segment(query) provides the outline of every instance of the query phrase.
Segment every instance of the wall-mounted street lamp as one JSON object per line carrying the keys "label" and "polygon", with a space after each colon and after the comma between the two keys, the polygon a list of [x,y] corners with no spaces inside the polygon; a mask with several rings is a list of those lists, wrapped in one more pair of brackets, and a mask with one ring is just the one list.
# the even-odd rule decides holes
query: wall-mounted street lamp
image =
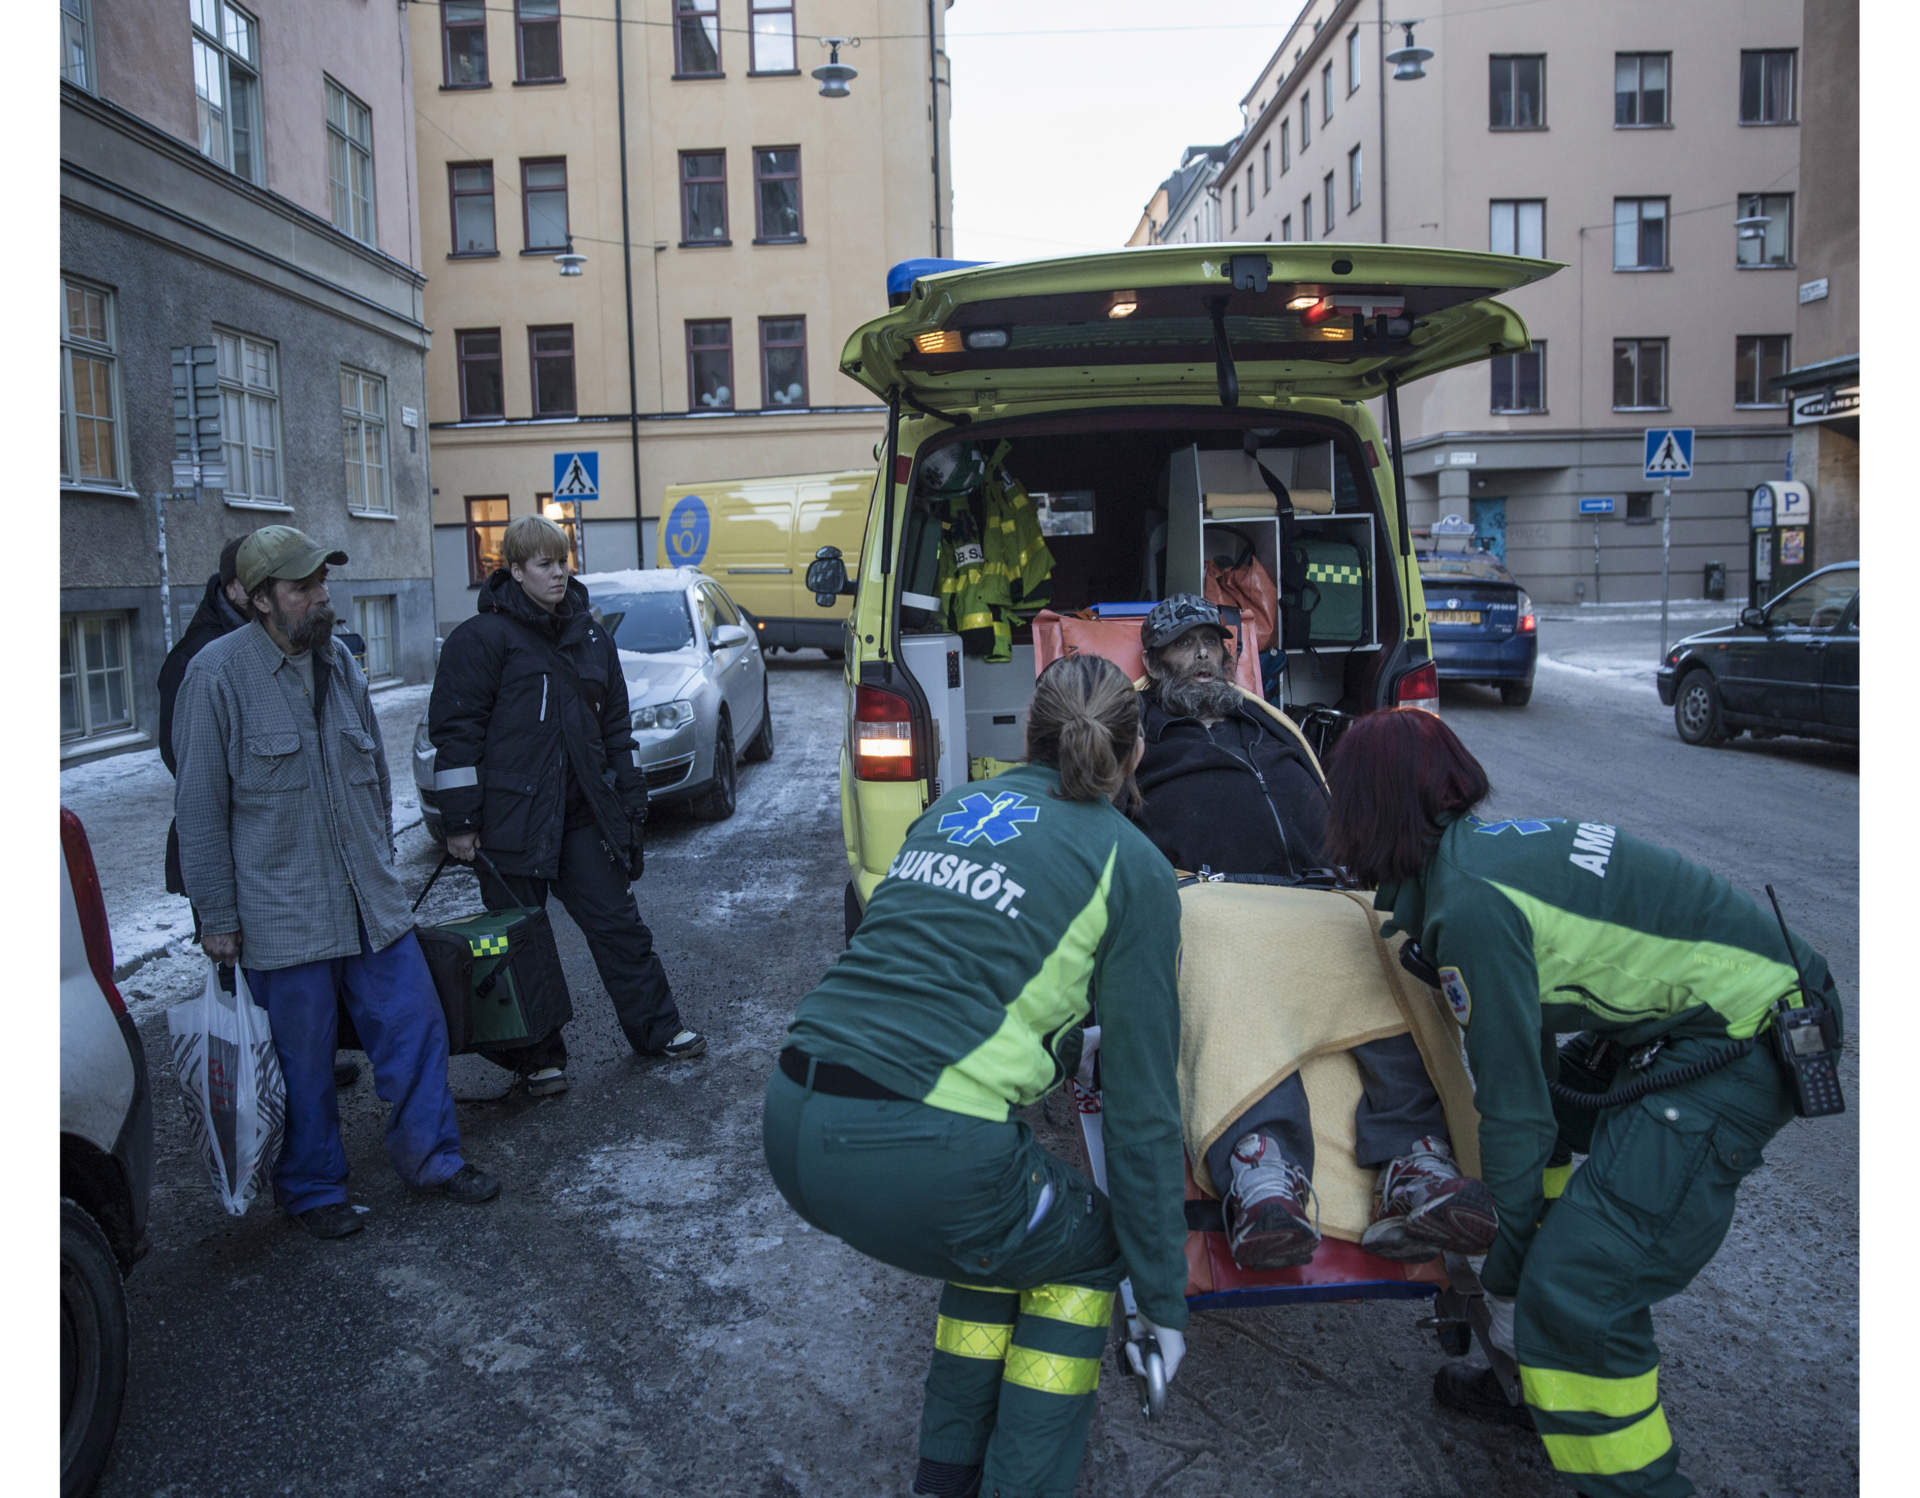
{"label": "wall-mounted street lamp", "polygon": [[812,70],[810,75],[821,83],[819,94],[826,98],[844,98],[850,95],[849,83],[857,76],[857,70],[851,66],[840,62],[838,53],[841,46],[859,47],[861,38],[823,37],[817,39],[820,45],[830,48],[830,56],[828,62]]}
{"label": "wall-mounted street lamp", "polygon": [[1771,222],[1771,215],[1750,215],[1736,218],[1735,223],[1739,239],[1764,239],[1767,227]]}
{"label": "wall-mounted street lamp", "polygon": [[1423,64],[1434,56],[1433,50],[1415,45],[1413,29],[1419,22],[1389,22],[1389,26],[1398,25],[1404,30],[1405,45],[1385,53],[1385,61],[1394,66],[1393,81],[1415,81],[1426,77]]}
{"label": "wall-mounted street lamp", "polygon": [[575,251],[569,239],[567,250],[552,256],[553,260],[559,267],[559,273],[564,277],[576,277],[583,274],[583,267],[587,257]]}

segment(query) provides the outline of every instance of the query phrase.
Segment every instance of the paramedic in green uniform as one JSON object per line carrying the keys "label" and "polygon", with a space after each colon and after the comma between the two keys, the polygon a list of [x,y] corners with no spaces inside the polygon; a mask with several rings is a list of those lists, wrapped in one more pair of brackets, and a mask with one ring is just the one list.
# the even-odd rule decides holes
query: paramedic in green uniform
{"label": "paramedic in green uniform", "polygon": [[[1141,742],[1136,694],[1122,671],[1097,656],[1058,659],[1037,680],[1027,723],[1028,764],[948,793],[919,818],[871,899],[849,949],[799,1007],[767,1092],[763,1134],[769,1169],[782,1195],[807,1222],[890,1266],[944,1281],[922,1414],[915,1492],[943,1497],[1069,1498],[1076,1483],[1118,1283],[1127,1275],[1172,1376],[1185,1349],[1184,1160],[1177,1089],[1179,906],[1173,870],[1115,803],[1129,800]],[[1076,1170],[1043,1149],[1012,1113],[1047,1094],[1078,1067],[1082,1019],[1099,1003],[1110,1201]]]}
{"label": "paramedic in green uniform", "polygon": [[[1774,1134],[1795,1114],[1793,1083],[1765,1035],[1776,1001],[1801,1004],[1795,958],[1815,1002],[1840,1011],[1825,959],[1796,936],[1791,957],[1773,912],[1717,875],[1605,823],[1562,818],[1486,821],[1469,813],[1489,793],[1485,772],[1436,715],[1392,708],[1362,717],[1341,739],[1332,762],[1329,851],[1364,882],[1379,886],[1376,902],[1440,970],[1444,996],[1464,1030],[1480,1114],[1481,1173],[1499,1211],[1499,1234],[1481,1273],[1500,1344],[1510,1338],[1527,1406],[1553,1465],[1586,1498],[1677,1498],[1697,1491],[1682,1473],[1660,1401],[1650,1306],[1682,1291],[1718,1250],[1732,1218],[1737,1190]],[[1559,1068],[1555,1036],[1584,1031],[1634,1050],[1659,1045],[1643,1069],[1621,1069],[1613,1087],[1706,1061],[1757,1035],[1757,1043],[1711,1073],[1593,1113],[1590,1151],[1547,1214],[1547,1170],[1558,1132],[1549,1082]]]}

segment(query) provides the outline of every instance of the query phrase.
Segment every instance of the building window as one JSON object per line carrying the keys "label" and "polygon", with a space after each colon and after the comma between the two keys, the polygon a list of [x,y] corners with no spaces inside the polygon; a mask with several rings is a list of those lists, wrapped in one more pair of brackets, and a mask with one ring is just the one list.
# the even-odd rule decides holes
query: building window
{"label": "building window", "polygon": [[1285,215],[1282,220],[1281,227],[1281,241],[1290,242],[1293,238],[1293,221],[1291,215]]}
{"label": "building window", "polygon": [[796,71],[794,7],[791,0],[750,0],[749,7],[750,31],[750,71],[759,73]]}
{"label": "building window", "polygon": [[1741,54],[1740,123],[1766,125],[1795,123],[1795,50],[1743,50]]}
{"label": "building window", "polygon": [[1271,171],[1271,142],[1263,142],[1261,158],[1262,186],[1263,196],[1270,193],[1272,176]]}
{"label": "building window", "polygon": [[555,501],[549,492],[537,492],[535,496],[536,511],[559,526],[566,536],[568,552],[567,563],[569,570],[578,573],[581,569],[582,544],[580,500]]}
{"label": "building window", "polygon": [[63,325],[61,371],[61,478],[79,485],[124,486],[118,407],[115,308],[111,292],[73,280],[63,280]]}
{"label": "building window", "polygon": [[225,496],[228,502],[280,506],[285,504],[279,451],[278,370],[277,347],[273,343],[215,327],[217,377],[220,394],[222,442],[227,472]]}
{"label": "building window", "polygon": [[1668,80],[1671,57],[1670,53],[1616,53],[1615,127],[1667,126],[1670,122]]}
{"label": "building window", "polygon": [[1544,98],[1545,55],[1495,55],[1490,58],[1490,129],[1536,129],[1545,127]]}
{"label": "building window", "polygon": [[1311,136],[1311,89],[1302,92],[1300,103],[1300,116],[1301,132],[1300,147],[1303,152],[1310,146]]}
{"label": "building window", "polygon": [[99,737],[131,729],[134,725],[130,642],[127,615],[119,613],[62,615],[60,670],[61,737],[63,743]]}
{"label": "building window", "polygon": [[453,238],[452,253],[456,255],[489,255],[497,252],[492,168],[490,162],[449,164],[449,181]]}
{"label": "building window", "polygon": [[1331,121],[1333,113],[1333,63],[1329,60],[1323,67],[1321,75],[1322,91],[1322,123]]}
{"label": "building window", "polygon": [[1360,32],[1357,26],[1346,37],[1346,55],[1347,91],[1349,95],[1360,87]]}
{"label": "building window", "polygon": [[1624,518],[1627,523],[1651,523],[1653,519],[1652,510],[1653,495],[1651,490],[1627,493]]}
{"label": "building window", "polygon": [[689,388],[689,409],[733,409],[733,379],[729,320],[687,321],[686,330]]}
{"label": "building window", "polygon": [[802,407],[808,405],[807,392],[805,320],[801,317],[763,318],[759,322],[763,387],[763,406]]}
{"label": "building window", "polygon": [[517,47],[518,81],[528,83],[563,81],[559,0],[515,0]]}
{"label": "building window", "polygon": [[61,78],[89,91],[95,87],[90,16],[90,0],[61,0]]}
{"label": "building window", "polygon": [[1785,393],[1771,388],[1771,381],[1789,369],[1789,335],[1772,335],[1743,335],[1736,338],[1736,387],[1734,400],[1737,406],[1756,406],[1777,407],[1787,405]]}
{"label": "building window", "polygon": [[532,414],[536,417],[577,415],[574,357],[573,325],[529,327],[529,340],[532,392]]}
{"label": "building window", "polygon": [[675,67],[677,76],[719,76],[721,72],[721,43],[718,0],[675,0]]}
{"label": "building window", "polygon": [[261,109],[257,20],[227,0],[190,0],[198,146],[200,152],[255,184],[264,183],[264,155],[261,142]]}
{"label": "building window", "polygon": [[1614,200],[1614,270],[1669,269],[1667,235],[1668,198],[1657,198],[1618,198]]}
{"label": "building window", "polygon": [[570,244],[568,215],[566,162],[564,158],[522,159],[521,165],[524,243],[527,250],[565,250]]}
{"label": "building window", "polygon": [[1531,349],[1515,354],[1495,357],[1491,362],[1491,411],[1496,414],[1540,413],[1546,410],[1544,374],[1545,360],[1545,342],[1536,342]]}
{"label": "building window", "polygon": [[470,586],[482,585],[493,572],[504,565],[502,549],[504,533],[509,517],[509,503],[506,495],[465,498],[467,550]]}
{"label": "building window", "polygon": [[354,631],[364,640],[364,652],[357,657],[368,681],[373,682],[391,678],[396,674],[393,653],[395,598],[391,594],[355,597],[353,604]]}
{"label": "building window", "polygon": [[1281,171],[1283,175],[1289,169],[1291,157],[1290,126],[1291,121],[1282,119],[1280,126],[1280,143]]}
{"label": "building window", "polygon": [[725,152],[680,152],[682,192],[682,242],[686,244],[726,242],[728,237],[725,171]]}
{"label": "building window", "polygon": [[498,329],[456,331],[457,361],[462,420],[495,419],[504,418],[504,385],[501,337]]}
{"label": "building window", "polygon": [[1491,200],[1489,246],[1491,252],[1544,259],[1544,200]]}
{"label": "building window", "polygon": [[800,240],[803,236],[801,205],[800,147],[755,148],[753,155],[755,175],[756,237],[760,240]]}
{"label": "building window", "polygon": [[1667,409],[1667,339],[1657,339],[1627,339],[1614,341],[1614,375],[1613,408],[1617,410]]}
{"label": "building window", "polygon": [[1335,177],[1333,172],[1328,171],[1323,180],[1323,236],[1331,235],[1335,226]]}
{"label": "building window", "polygon": [[1313,222],[1312,199],[1310,194],[1302,199],[1301,206],[1301,239],[1310,241],[1313,236]]}
{"label": "building window", "polygon": [[386,514],[392,512],[387,453],[386,386],[383,378],[342,366],[340,374],[345,457],[347,506],[350,511]]}
{"label": "building window", "polygon": [[443,0],[440,7],[443,33],[443,81],[448,88],[480,87],[489,84],[484,0]]}
{"label": "building window", "polygon": [[1237,230],[1239,218],[1239,191],[1237,185],[1230,188],[1230,230]]}
{"label": "building window", "polygon": [[1358,210],[1362,202],[1362,147],[1357,145],[1348,152],[1349,206],[1349,212]]}
{"label": "building window", "polygon": [[1250,160],[1246,169],[1246,207],[1250,218],[1254,201],[1254,169]]}
{"label": "building window", "polygon": [[326,88],[331,213],[333,225],[364,243],[373,244],[376,235],[374,200],[373,141],[370,110],[365,104],[328,78]]}
{"label": "building window", "polygon": [[1739,197],[1735,216],[1744,222],[1737,225],[1736,254],[1740,266],[1789,266],[1793,263],[1792,248],[1793,194],[1752,194]]}

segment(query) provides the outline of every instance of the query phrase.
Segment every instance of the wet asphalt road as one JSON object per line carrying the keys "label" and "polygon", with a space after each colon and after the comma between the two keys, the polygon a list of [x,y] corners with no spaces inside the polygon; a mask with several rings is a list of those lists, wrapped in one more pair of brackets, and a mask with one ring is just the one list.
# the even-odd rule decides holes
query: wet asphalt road
{"label": "wet asphalt road", "polygon": [[[177,1106],[162,1094],[152,1253],[128,1281],[135,1368],[106,1498],[291,1494],[574,1495],[899,1495],[908,1490],[935,1288],[872,1264],[799,1223],[767,1182],[759,1144],[760,1096],[789,1011],[840,949],[845,868],[837,808],[840,672],[812,653],[773,659],[774,760],[742,769],[739,815],[715,826],[665,811],[656,818],[640,895],[689,1020],[712,1037],[703,1061],[670,1065],[631,1059],[572,922],[554,913],[575,997],[570,1094],[534,1102],[507,1092],[505,1074],[474,1056],[453,1059],[467,1154],[506,1182],[498,1203],[468,1209],[408,1193],[385,1164],[370,1080],[342,1098],[354,1196],[371,1208],[366,1233],[340,1243],[313,1242],[260,1203],[242,1220],[224,1217],[187,1152]],[[1532,1436],[1463,1422],[1434,1410],[1427,1391],[1439,1354],[1407,1302],[1200,1314],[1166,1420],[1143,1423],[1127,1379],[1106,1377],[1079,1492],[1085,1498],[1291,1494],[1517,1497],[1559,1490]],[[1789,1126],[1747,1187],[1728,1245],[1692,1290],[1657,1311],[1667,1412],[1702,1493],[1744,1498],[1851,1493],[1858,1487],[1858,1117]],[[1846,1085],[1856,1091],[1858,775],[1854,753],[1788,739],[1711,751],[1680,745],[1650,686],[1571,668],[1542,670],[1532,706],[1510,711],[1488,689],[1444,688],[1443,712],[1490,768],[1498,814],[1580,815],[1652,834],[1754,889],[1774,881],[1795,923],[1829,956],[1850,1004]],[[401,837],[402,865],[416,886],[433,864],[418,826]],[[1066,1107],[1029,1117],[1057,1148],[1077,1150]],[[426,914],[444,919],[478,902],[446,879]],[[155,1078],[167,1082],[164,1017],[142,1025]],[[1753,1427],[1767,1388],[1794,1390],[1791,1411]]]}

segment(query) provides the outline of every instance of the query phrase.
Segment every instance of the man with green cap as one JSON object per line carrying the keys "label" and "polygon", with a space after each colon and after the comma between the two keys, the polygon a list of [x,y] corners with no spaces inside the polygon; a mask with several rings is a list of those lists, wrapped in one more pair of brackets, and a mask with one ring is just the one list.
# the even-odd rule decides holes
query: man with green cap
{"label": "man with green cap", "polygon": [[244,960],[249,990],[267,1012],[287,1091],[286,1144],[273,1176],[277,1203],[318,1238],[339,1238],[360,1230],[360,1214],[346,1199],[347,1166],[332,1078],[338,1004],[344,1003],[367,1047],[378,1094],[391,1105],[386,1141],[389,1156],[404,1181],[467,1204],[491,1200],[499,1183],[462,1158],[448,1080],[446,1027],[393,862],[390,777],[365,678],[345,646],[334,639],[326,570],[348,560],[292,527],[276,525],[253,531],[236,554],[236,578],[246,594],[249,624],[209,644],[188,666],[175,714],[176,816],[186,890],[200,914],[202,948],[219,965]]}

